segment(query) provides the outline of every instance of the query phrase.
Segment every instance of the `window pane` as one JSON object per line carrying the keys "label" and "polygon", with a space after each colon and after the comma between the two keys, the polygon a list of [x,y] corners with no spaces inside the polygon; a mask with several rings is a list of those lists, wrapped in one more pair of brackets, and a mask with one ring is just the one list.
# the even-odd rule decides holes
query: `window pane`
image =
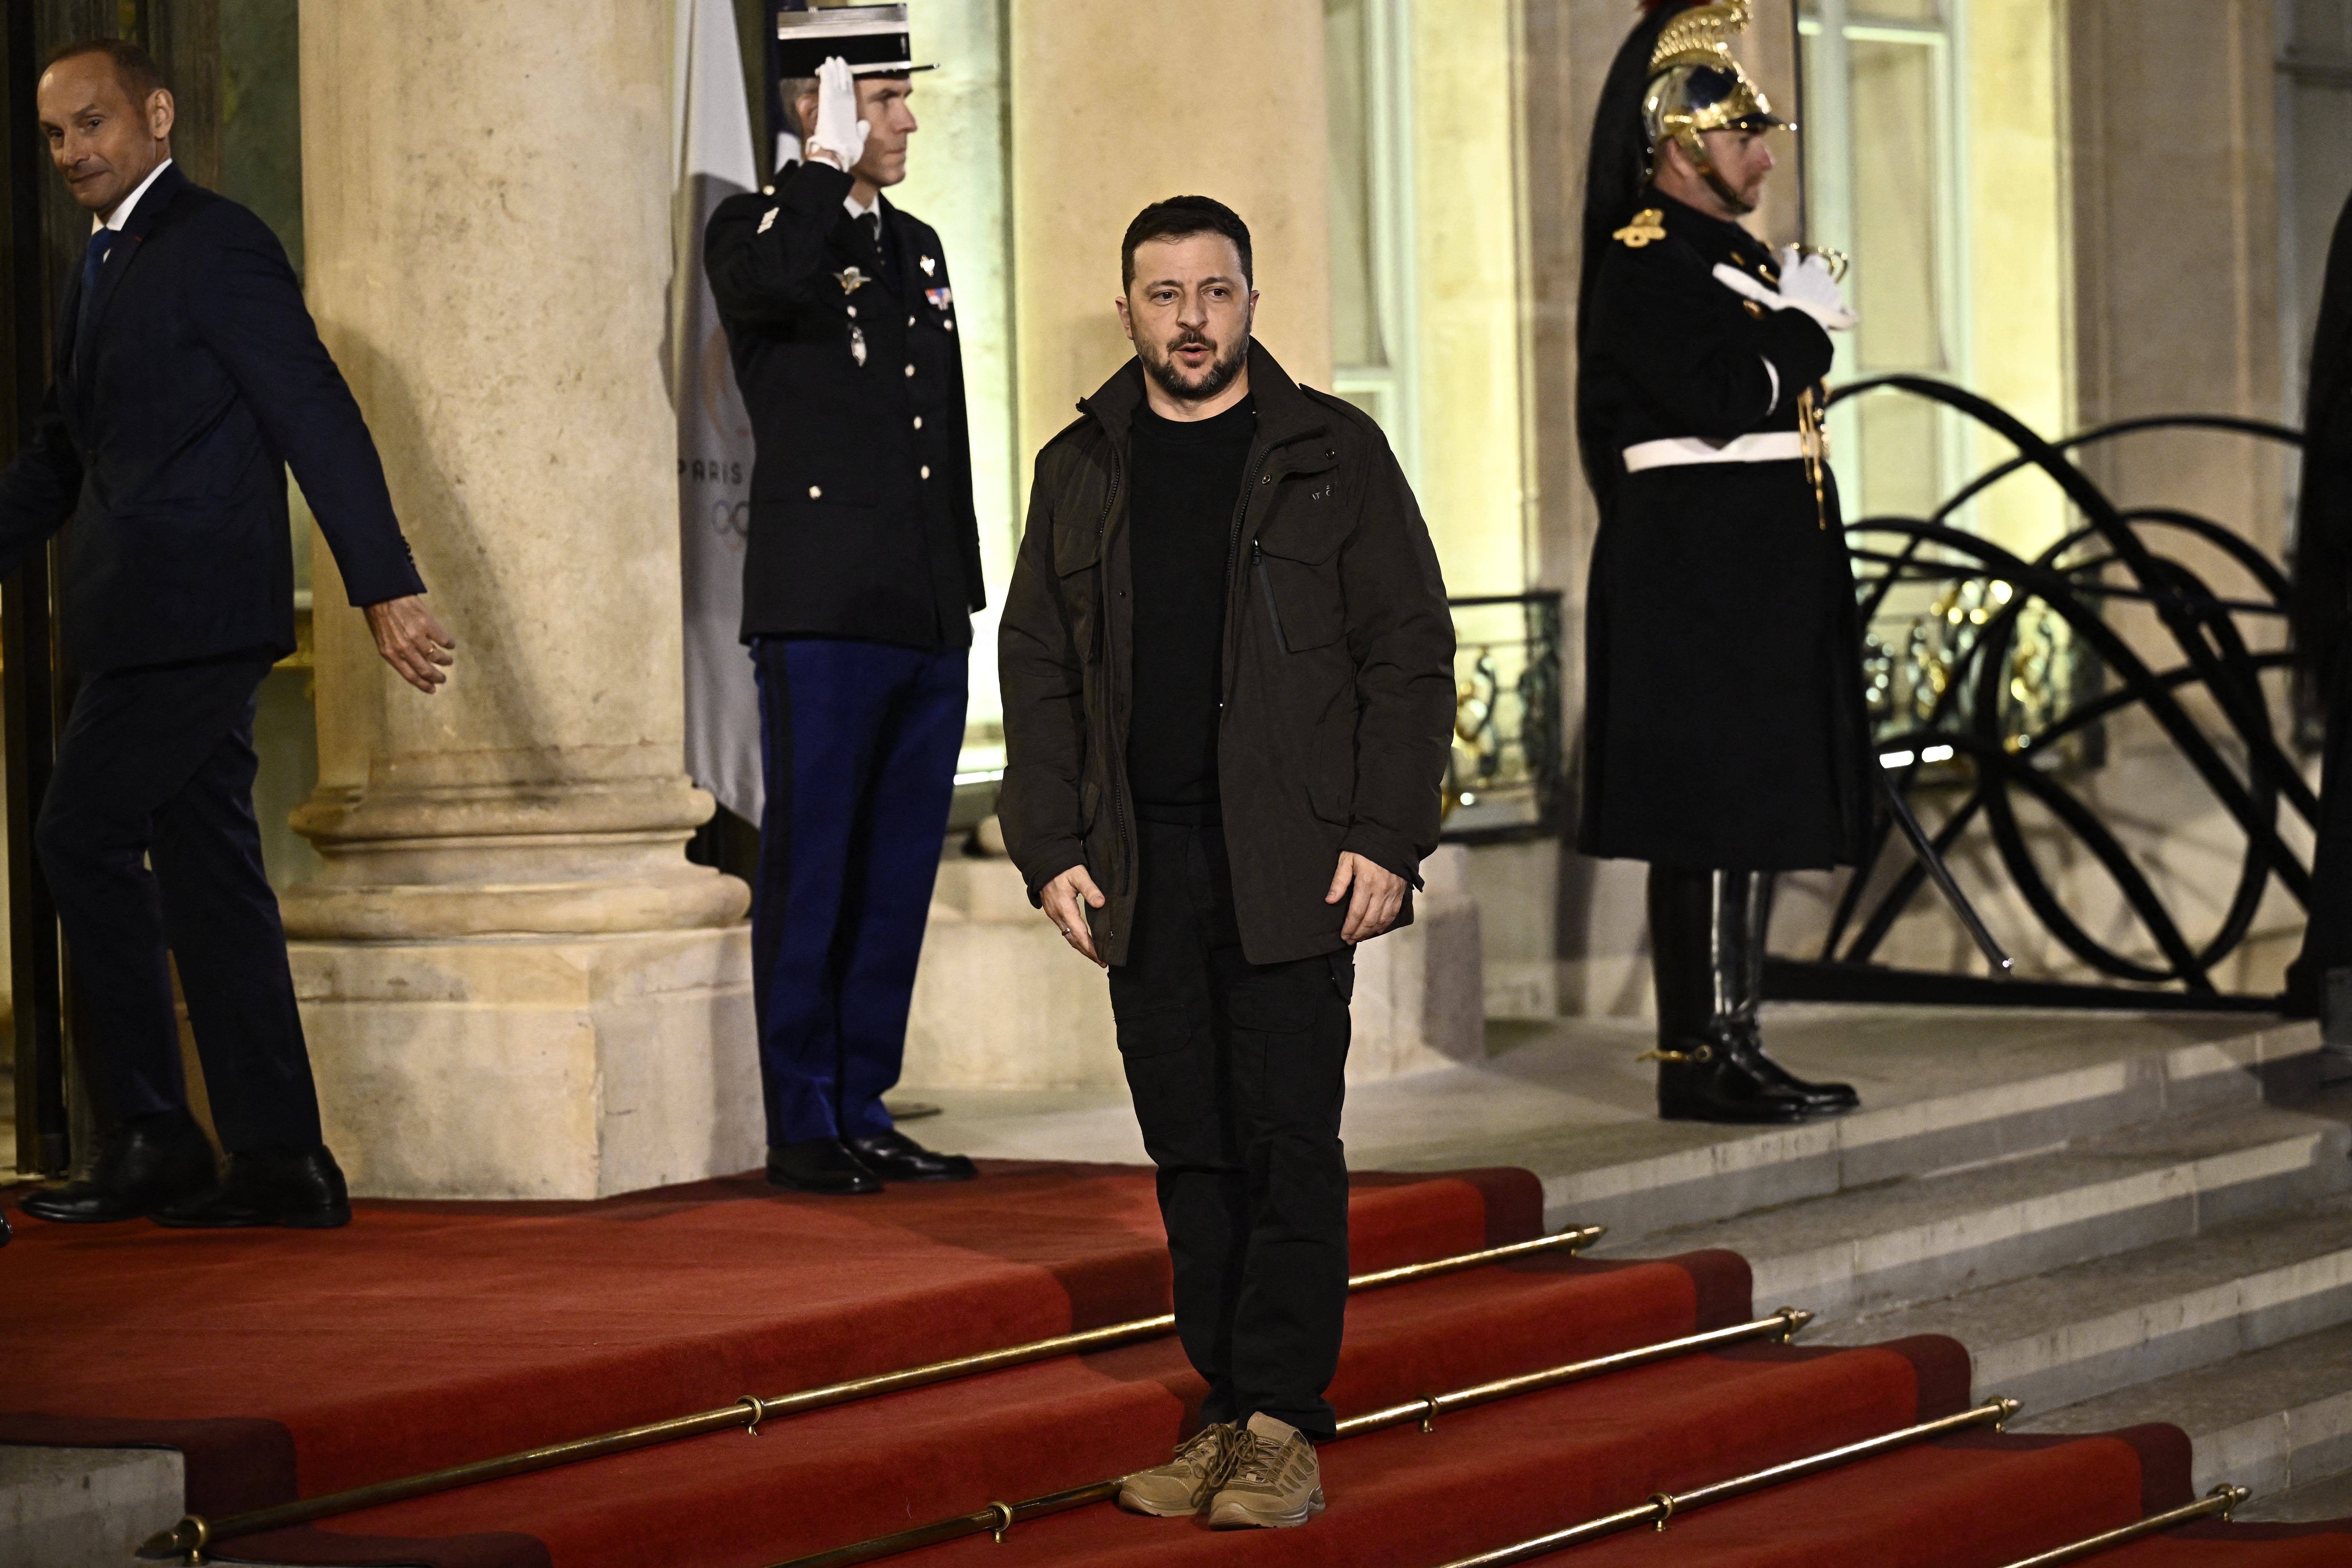
{"label": "window pane", "polygon": [[1939,0],[1850,0],[1849,16],[1855,21],[1875,20],[1895,20],[1913,22],[1939,23],[1943,18],[1943,7]]}
{"label": "window pane", "polygon": [[1374,366],[1386,363],[1380,331],[1374,268],[1367,80],[1366,0],[1325,0],[1327,86],[1332,283],[1331,299],[1334,363],[1344,366]]}
{"label": "window pane", "polygon": [[1869,373],[1902,370],[1940,372],[1945,366],[1937,315],[1937,267],[1941,211],[1937,194],[1935,48],[1927,46],[1856,41],[1851,47],[1854,187],[1853,192],[1854,258],[1850,286],[1862,322],[1858,345],[1861,367]]}

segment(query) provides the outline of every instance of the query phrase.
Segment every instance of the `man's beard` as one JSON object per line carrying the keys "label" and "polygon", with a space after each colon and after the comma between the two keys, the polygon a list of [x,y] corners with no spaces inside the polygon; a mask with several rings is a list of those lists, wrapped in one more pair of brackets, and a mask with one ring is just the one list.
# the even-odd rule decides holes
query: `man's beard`
{"label": "man's beard", "polygon": [[1229,353],[1216,354],[1197,383],[1187,383],[1173,356],[1178,350],[1196,344],[1214,348],[1214,344],[1202,334],[1188,331],[1157,355],[1148,353],[1140,355],[1147,372],[1171,396],[1185,402],[1204,402],[1213,398],[1230,385],[1241,373],[1245,360],[1248,339],[1244,332]]}

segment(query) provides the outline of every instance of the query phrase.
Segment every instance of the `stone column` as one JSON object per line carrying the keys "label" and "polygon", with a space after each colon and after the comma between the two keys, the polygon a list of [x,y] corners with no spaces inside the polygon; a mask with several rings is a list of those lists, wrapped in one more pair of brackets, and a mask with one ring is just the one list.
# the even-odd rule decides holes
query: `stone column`
{"label": "stone column", "polygon": [[713,804],[684,776],[675,425],[663,374],[671,250],[670,6],[663,0],[580,0],[562,11],[451,0],[304,1],[301,31],[308,289],[313,312],[370,421],[435,611],[460,645],[455,679],[430,699],[406,687],[379,660],[322,548],[315,553],[320,784],[294,819],[326,867],[283,900],[330,1138],[360,1190],[379,1194],[584,1197],[748,1167],[761,1147],[742,883],[686,862],[682,845]]}

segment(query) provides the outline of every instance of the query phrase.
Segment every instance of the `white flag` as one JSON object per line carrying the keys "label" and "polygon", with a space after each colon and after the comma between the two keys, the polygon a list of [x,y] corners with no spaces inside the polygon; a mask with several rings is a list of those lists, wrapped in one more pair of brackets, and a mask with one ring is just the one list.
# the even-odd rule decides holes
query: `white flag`
{"label": "white flag", "polygon": [[702,235],[715,205],[758,184],[736,23],[729,0],[677,0],[676,106],[677,162],[674,221],[677,261],[673,287],[671,385],[677,418],[684,635],[686,765],[689,775],[736,816],[757,824],[764,803],[756,688],[748,651],[740,641],[743,561],[755,445],[703,264]]}

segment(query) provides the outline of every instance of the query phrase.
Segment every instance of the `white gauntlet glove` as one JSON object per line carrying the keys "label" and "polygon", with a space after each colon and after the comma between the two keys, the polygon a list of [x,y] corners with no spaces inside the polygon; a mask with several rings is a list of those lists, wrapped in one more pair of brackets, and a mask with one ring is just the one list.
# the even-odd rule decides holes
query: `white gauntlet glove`
{"label": "white gauntlet glove", "polygon": [[1752,276],[1727,264],[1717,264],[1713,269],[1715,277],[1733,291],[1775,310],[1798,309],[1813,317],[1824,329],[1834,331],[1850,330],[1858,324],[1858,316],[1847,305],[1825,262],[1817,258],[1802,257],[1791,247],[1781,253],[1780,289],[1775,292]]}
{"label": "white gauntlet glove", "polygon": [[1848,331],[1857,326],[1859,318],[1844,299],[1827,261],[1818,256],[1805,255],[1791,246],[1780,252],[1780,292],[1790,305],[1813,316],[1825,329],[1832,331]]}
{"label": "white gauntlet glove", "polygon": [[858,118],[856,79],[844,58],[836,57],[824,59],[818,70],[819,89],[815,126],[805,145],[846,174],[860,161],[869,131],[868,123]]}

